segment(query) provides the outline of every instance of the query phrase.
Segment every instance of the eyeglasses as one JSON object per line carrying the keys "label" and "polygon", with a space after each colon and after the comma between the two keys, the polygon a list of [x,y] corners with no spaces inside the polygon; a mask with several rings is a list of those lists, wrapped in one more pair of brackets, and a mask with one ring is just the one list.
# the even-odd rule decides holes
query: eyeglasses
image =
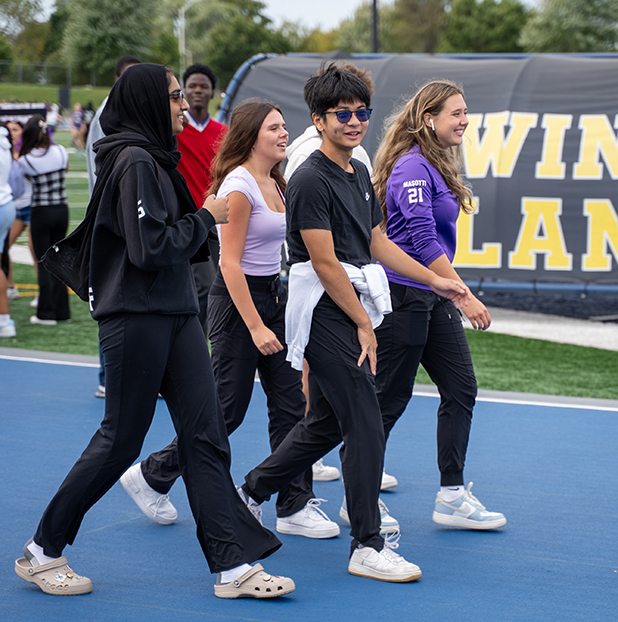
{"label": "eyeglasses", "polygon": [[181,103],[184,98],[184,94],[182,90],[179,89],[169,93],[169,98],[173,101],[177,103]]}
{"label": "eyeglasses", "polygon": [[355,111],[346,110],[338,111],[328,111],[323,114],[335,114],[339,122],[343,124],[348,123],[352,117],[353,114],[355,114],[359,122],[365,122],[369,120],[373,109],[363,108]]}

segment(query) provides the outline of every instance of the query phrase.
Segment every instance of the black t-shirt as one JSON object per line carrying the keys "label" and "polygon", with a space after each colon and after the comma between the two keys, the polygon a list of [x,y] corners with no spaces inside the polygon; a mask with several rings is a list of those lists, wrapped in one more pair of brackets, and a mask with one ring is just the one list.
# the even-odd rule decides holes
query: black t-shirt
{"label": "black t-shirt", "polygon": [[340,261],[359,267],[371,262],[370,246],[373,228],[381,222],[383,215],[366,166],[360,161],[351,159],[355,173],[348,173],[318,150],[311,154],[292,176],[286,190],[287,238],[290,265],[310,260],[309,254],[300,234],[301,229],[322,229],[331,231],[333,238],[336,257]]}

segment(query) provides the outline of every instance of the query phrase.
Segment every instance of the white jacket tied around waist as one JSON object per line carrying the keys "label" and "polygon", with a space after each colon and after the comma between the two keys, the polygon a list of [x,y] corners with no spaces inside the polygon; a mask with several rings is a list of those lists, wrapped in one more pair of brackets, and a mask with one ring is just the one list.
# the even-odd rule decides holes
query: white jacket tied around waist
{"label": "white jacket tied around waist", "polygon": [[[286,327],[287,359],[294,369],[302,370],[305,348],[309,340],[313,311],[325,291],[310,261],[295,264],[290,268],[288,287],[289,291],[285,317]],[[375,264],[368,264],[359,268],[346,263],[341,263],[355,289],[360,293],[360,301],[371,321],[374,329],[382,323],[384,315],[392,311],[390,292],[386,275],[382,266]]]}

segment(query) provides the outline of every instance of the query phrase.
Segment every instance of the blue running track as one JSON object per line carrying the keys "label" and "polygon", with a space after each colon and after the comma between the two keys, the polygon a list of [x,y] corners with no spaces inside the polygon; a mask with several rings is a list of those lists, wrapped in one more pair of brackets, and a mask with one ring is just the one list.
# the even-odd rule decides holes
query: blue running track
{"label": "blue running track", "polygon": [[[445,622],[618,621],[618,494],[617,489],[618,403],[487,394],[476,406],[465,478],[475,482],[473,491],[489,509],[503,512],[509,521],[503,529],[488,533],[442,528],[431,521],[438,480],[435,440],[437,398],[417,394],[391,436],[386,457],[386,470],[398,478],[400,486],[381,496],[403,529],[398,552],[421,567],[424,576],[416,583],[391,584],[355,577],[346,573],[350,539],[338,513],[343,495],[342,481],[315,484],[316,495],[329,501],[321,508],[342,526],[342,535],[332,540],[312,540],[295,536],[279,536],[285,546],[263,564],[269,572],[293,577],[298,588],[290,596],[271,601],[219,600],[213,595],[213,580],[200,550],[182,481],[169,494],[180,514],[177,523],[163,528],[147,520],[118,484],[87,514],[75,544],[64,551],[75,570],[93,579],[94,589],[88,596],[63,597],[47,596],[15,575],[13,567],[25,541],[31,537],[44,508],[102,420],[104,402],[93,397],[97,382],[96,365],[56,364],[31,360],[14,360],[6,348],[0,354],[0,482],[0,622],[196,622],[202,620],[269,622]],[[232,438],[234,480],[240,483],[245,472],[268,454],[267,424],[264,393],[257,384],[247,419]],[[142,456],[167,444],[174,434],[165,404],[160,401]],[[265,504],[264,525],[274,529],[274,503]],[[324,462],[340,465],[335,451]]]}

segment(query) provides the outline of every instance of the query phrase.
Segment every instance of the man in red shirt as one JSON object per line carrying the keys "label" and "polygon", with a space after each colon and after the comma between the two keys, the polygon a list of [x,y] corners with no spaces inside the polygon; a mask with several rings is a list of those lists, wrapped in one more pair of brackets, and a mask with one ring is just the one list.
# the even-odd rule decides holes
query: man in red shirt
{"label": "man in red shirt", "polygon": [[[185,112],[185,127],[182,133],[177,135],[178,148],[182,155],[178,168],[186,180],[196,205],[200,208],[211,183],[211,164],[227,132],[227,127],[211,118],[209,114],[209,107],[216,85],[216,76],[210,67],[197,63],[187,68],[182,77],[185,97],[189,105],[189,111]],[[213,229],[213,237],[208,239],[211,255],[210,261],[192,265],[198,292],[200,308],[200,320],[205,333],[207,332],[207,299],[209,290],[216,274],[219,254],[219,246]]]}

